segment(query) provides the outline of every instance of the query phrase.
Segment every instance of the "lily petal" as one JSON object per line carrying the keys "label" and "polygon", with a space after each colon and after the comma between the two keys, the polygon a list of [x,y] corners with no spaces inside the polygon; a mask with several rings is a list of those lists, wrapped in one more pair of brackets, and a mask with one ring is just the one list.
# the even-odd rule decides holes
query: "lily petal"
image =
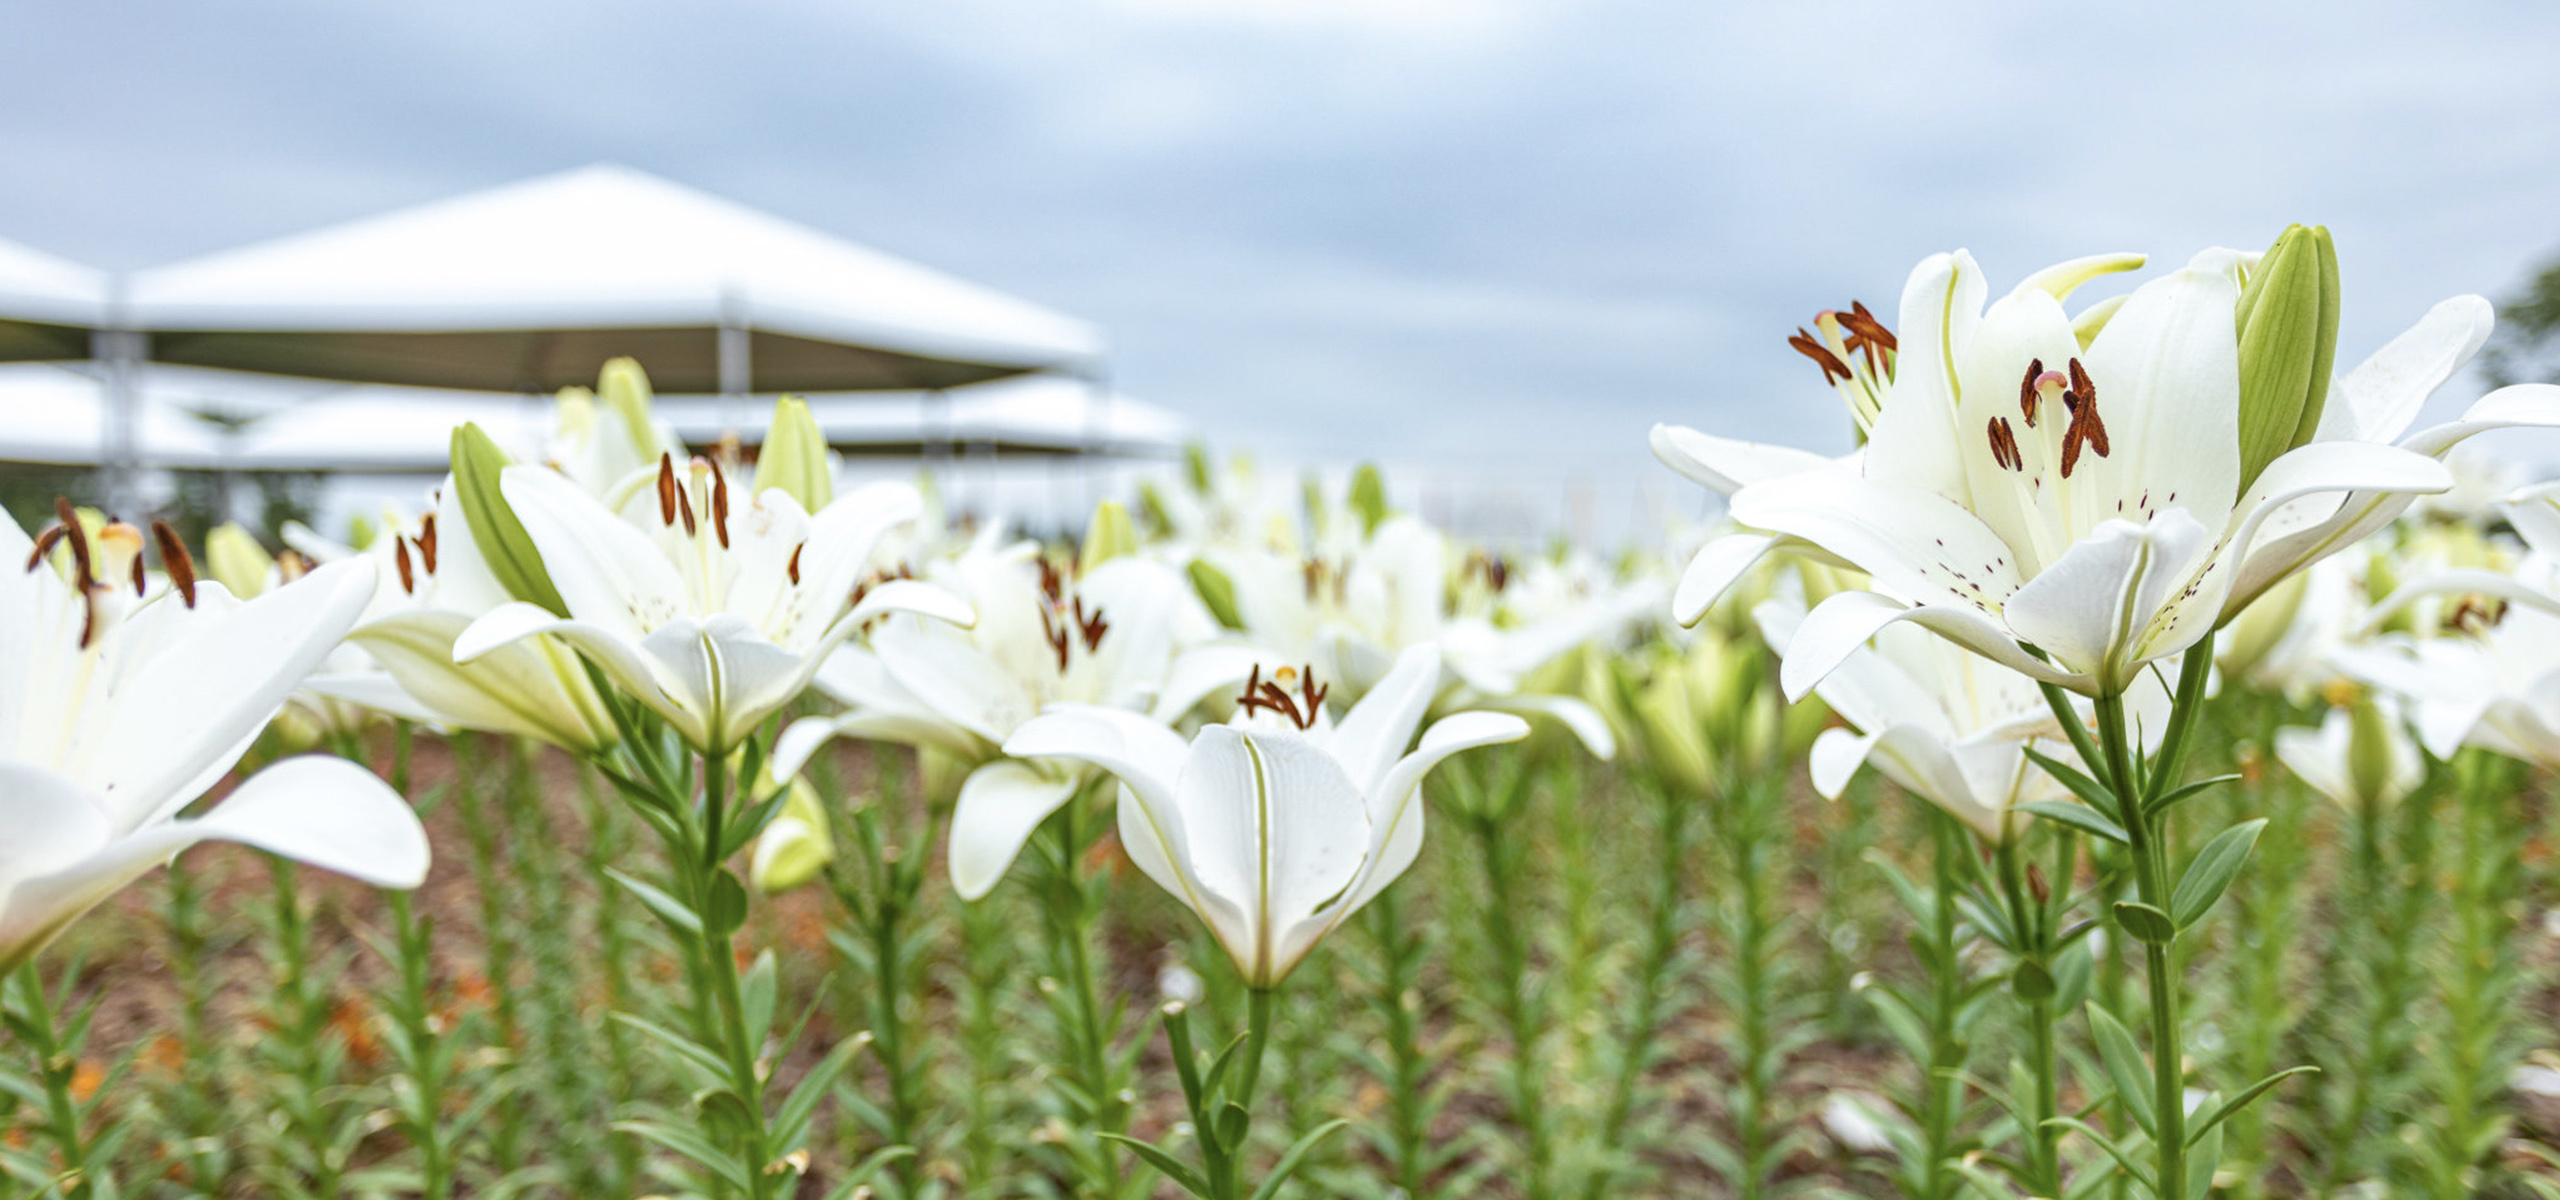
{"label": "lily petal", "polygon": [[971,772],[962,784],[951,823],[949,865],[955,892],[964,900],[974,901],[987,895],[1003,877],[1034,829],[1073,797],[1080,783],[1072,772],[1043,772],[1024,762],[1007,759],[988,763]]}
{"label": "lily petal", "polygon": [[1425,643],[1404,649],[1384,679],[1370,689],[1335,728],[1327,747],[1355,785],[1367,791],[1381,787],[1389,771],[1411,742],[1439,687],[1442,662],[1437,645]]}
{"label": "lily petal", "polygon": [[1766,535],[1744,533],[1720,537],[1703,546],[1684,569],[1673,598],[1672,615],[1683,626],[1695,625],[1729,590],[1779,545],[1783,539]]}
{"label": "lily petal", "polygon": [[1780,682],[1789,702],[1798,702],[1881,630],[1898,621],[1910,621],[1980,655],[2027,676],[2085,692],[2096,686],[2089,677],[2057,668],[2025,652],[2005,627],[1970,610],[1936,606],[1912,606],[1872,591],[1846,591],[1827,598],[1807,615],[1781,664]]}
{"label": "lily petal", "polygon": [[1679,474],[1727,497],[1743,487],[1785,475],[1840,467],[1837,460],[1790,447],[1717,437],[1683,426],[1655,424],[1648,437],[1654,456]]}
{"label": "lily petal", "polygon": [[[2104,691],[2119,691],[2147,655],[2176,653],[2182,645],[2153,646],[2152,626],[2171,596],[2195,576],[2200,557],[2211,550],[2213,536],[2181,507],[2163,511],[2146,526],[2118,520],[2105,521],[2010,598],[2005,612],[2010,629],[2074,670],[2095,676]],[[2210,630],[2207,625],[2195,631],[2195,638]]]}
{"label": "lily petal", "polygon": [[1341,900],[1368,854],[1370,824],[1360,792],[1331,756],[1301,735],[1256,733],[1229,726],[1211,726],[1193,744],[1179,784],[1179,802],[1189,823],[1191,869],[1204,894],[1226,902],[1202,912],[1248,977],[1260,987],[1283,979],[1304,949],[1283,933]]}
{"label": "lily petal", "polygon": [[2352,437],[2366,442],[2390,442],[2399,438],[2414,420],[2426,400],[2477,353],[2495,326],[2491,303],[2476,295],[2461,295],[2437,303],[2416,323],[2335,382],[2330,409],[2342,409],[2353,417]]}

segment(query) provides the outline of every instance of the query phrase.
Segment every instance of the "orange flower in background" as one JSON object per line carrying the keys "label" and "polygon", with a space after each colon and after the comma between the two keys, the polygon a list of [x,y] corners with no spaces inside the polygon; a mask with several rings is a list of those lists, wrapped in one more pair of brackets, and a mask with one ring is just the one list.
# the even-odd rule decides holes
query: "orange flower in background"
{"label": "orange flower in background", "polygon": [[71,1093],[75,1101],[85,1104],[94,1096],[104,1081],[105,1071],[96,1060],[84,1058],[77,1063],[70,1085]]}
{"label": "orange flower in background", "polygon": [[348,996],[334,1006],[328,1026],[343,1039],[352,1058],[360,1064],[373,1065],[381,1059],[383,1051],[368,1004],[361,996]]}
{"label": "orange flower in background", "polygon": [[141,1054],[142,1062],[155,1072],[173,1076],[179,1074],[185,1063],[185,1051],[182,1043],[174,1035],[162,1034],[151,1039]]}

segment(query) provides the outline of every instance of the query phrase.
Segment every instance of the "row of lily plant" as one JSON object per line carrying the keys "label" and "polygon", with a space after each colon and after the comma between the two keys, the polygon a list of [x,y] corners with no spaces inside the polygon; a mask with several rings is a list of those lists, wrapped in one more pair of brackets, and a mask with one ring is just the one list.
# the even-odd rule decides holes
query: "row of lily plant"
{"label": "row of lily plant", "polygon": [[[1940,810],[1925,886],[1896,875],[1926,979],[1872,1001],[1923,1081],[1883,1122],[1908,1195],[2203,1194],[2251,1148],[2250,1106],[2306,1068],[2206,1080],[2190,1061],[2186,987],[2213,950],[2209,920],[2268,827],[2248,818],[2205,836],[2218,710],[2293,713],[2310,694],[2340,701],[2323,726],[2264,738],[2285,771],[2347,805],[2387,873],[2386,811],[2440,776],[2473,837],[2497,842],[2514,790],[2482,754],[2547,764],[2560,724],[2534,691],[2556,601],[2550,567],[2453,502],[2394,525],[2418,498],[2454,490],[2445,452],[2487,428],[2560,423],[2560,391],[2534,385],[2491,393],[2454,424],[2403,434],[2488,333],[2485,302],[2449,300],[2353,370],[2336,372],[2337,268],[2326,231],[2295,228],[2263,254],[2222,250],[2074,313],[2073,292],[2143,260],[2111,254],[2042,270],[1994,303],[1970,255],[1934,255],[1912,273],[1894,328],[1857,306],[1795,339],[1848,404],[1862,444],[1843,459],[1661,426],[1652,441],[1667,464],[1728,496],[1733,523],[1677,576],[1565,554],[1515,566],[1391,510],[1376,474],[1283,508],[1233,470],[1103,506],[1070,550],[948,528],[914,487],[878,483],[843,492],[806,407],[783,400],[749,467],[733,444],[691,454],[649,412],[646,378],[628,361],[560,398],[557,436],[524,463],[466,425],[429,510],[388,516],[355,546],[300,535],[280,561],[229,529],[195,556],[177,539],[71,509],[33,535],[6,527],[24,566],[0,590],[10,827],[28,831],[0,862],[0,966],[12,971],[11,1033],[39,1051],[24,1099],[53,1148],[11,1168],[78,1196],[109,1188],[63,1046],[81,1033],[33,965],[68,922],[195,840],[225,838],[397,889],[421,881],[429,858],[400,746],[385,777],[368,768],[367,728],[480,732],[557,747],[578,759],[658,852],[597,868],[654,921],[683,1002],[617,1018],[688,1102],[621,1116],[616,1128],[693,1164],[697,1189],[759,1198],[797,1193],[820,1109],[867,1050],[889,1087],[864,1110],[886,1147],[836,1185],[916,1191],[921,1027],[901,999],[933,872],[892,844],[944,846],[939,873],[965,911],[1013,876],[1040,898],[1057,1173],[1077,1195],[1139,1195],[1161,1178],[1198,1197],[1272,1196],[1341,1123],[1255,1137],[1284,983],[1317,946],[1357,918],[1390,982],[1413,977],[1423,951],[1393,884],[1422,854],[1429,807],[1483,879],[1474,1002],[1507,1047],[1505,1173],[1523,1195],[1606,1194],[1634,1157],[1568,1164],[1550,1113],[1549,1040],[1569,1036],[1520,885],[1548,832],[1526,821],[1559,755],[1479,750],[1550,727],[1594,761],[1619,756],[1659,803],[1660,885],[1634,952],[1644,977],[1597,1121],[1604,1147],[1639,1126],[1688,926],[1689,805],[1710,812],[1718,994],[1731,1009],[1734,1136],[1713,1161],[1736,1192],[1761,1195],[1793,1149],[1778,1094],[1804,1021],[1784,929],[1790,768],[1837,796],[1867,767]],[[1136,1042],[1098,946],[1114,853],[1198,917],[1243,992],[1241,1028],[1207,1041],[1178,1001],[1160,1017],[1183,1120],[1165,1141],[1133,1138]],[[782,1088],[805,1017],[785,1010],[777,956],[739,947],[763,896],[825,876],[843,896],[851,953],[880,988],[868,1038],[842,1039]],[[426,1008],[433,930],[400,905],[390,948],[421,1193],[454,1186],[436,1083],[456,1069]],[[952,781],[939,835],[855,813],[858,877],[844,870],[833,742],[911,746]],[[1393,986],[1379,1073],[1397,1092],[1371,1143],[1413,1196],[1447,1180],[1423,1037],[1401,1005]],[[183,814],[246,756],[273,719],[340,753],[273,761],[197,817]],[[2481,509],[2537,550],[2560,552],[2551,491],[2524,488]],[[2508,872],[2459,879],[2494,966]],[[1978,1074],[1986,988],[2006,988],[2008,1070]],[[2478,1107],[2427,1169],[2456,1182],[2484,1155]],[[2513,980],[2492,970],[2457,1000],[2488,1030]],[[2331,1123],[2340,1146],[2360,1146],[2385,1113],[2370,1094]],[[299,962],[289,870],[279,871],[275,954]],[[2492,1035],[2447,1071],[2481,1078],[2510,1050]],[[280,1069],[326,1091],[325,1066],[287,1042]],[[316,1022],[310,980],[295,980],[279,1028]],[[454,796],[476,833],[509,818],[484,796]],[[2408,954],[2360,993],[2387,997],[2418,974]],[[2389,1045],[2340,1063],[2371,1076]]]}

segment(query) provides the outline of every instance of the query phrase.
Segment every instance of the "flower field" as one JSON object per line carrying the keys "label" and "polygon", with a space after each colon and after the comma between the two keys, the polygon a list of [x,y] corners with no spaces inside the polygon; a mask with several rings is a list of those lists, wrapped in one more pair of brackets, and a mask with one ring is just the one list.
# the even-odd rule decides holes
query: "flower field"
{"label": "flower field", "polygon": [[79,506],[0,527],[0,997],[0,1196],[1145,1197],[1959,1197],[2560,1196],[2559,958],[2560,486],[2505,478],[2456,447],[2494,429],[2560,426],[2560,387],[2521,383],[2419,421],[2491,332],[2487,301],[2450,298],[2382,347],[2340,347],[2338,258],[2326,230],[2294,226],[2264,251],[2206,250],[2177,266],[2102,254],[1996,284],[1961,250],[1922,261],[1896,303],[1821,312],[1791,339],[1858,434],[1845,457],[1657,425],[1662,463],[1725,499],[1721,523],[1612,552],[1471,545],[1402,509],[1369,467],[1280,499],[1208,453],[1047,542],[946,511],[928,486],[851,479],[798,399],[753,434],[688,448],[655,415],[643,366],[623,358],[557,398],[551,443],[522,462],[467,424],[432,495],[347,531],[179,530]]}

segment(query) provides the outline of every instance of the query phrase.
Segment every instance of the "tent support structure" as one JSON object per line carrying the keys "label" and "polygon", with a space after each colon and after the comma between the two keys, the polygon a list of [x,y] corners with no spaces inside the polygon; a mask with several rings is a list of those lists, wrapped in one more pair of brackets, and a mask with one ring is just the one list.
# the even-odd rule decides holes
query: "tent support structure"
{"label": "tent support structure", "polygon": [[717,332],[716,362],[723,422],[736,423],[752,389],[752,337],[741,299],[733,295],[724,300],[722,319]]}
{"label": "tent support structure", "polygon": [[139,435],[140,413],[140,368],[148,352],[148,334],[129,327],[121,277],[111,284],[106,327],[92,332],[92,356],[102,370],[106,401],[103,462],[107,468],[103,494],[110,512],[133,519],[142,515],[141,477],[143,466]]}

